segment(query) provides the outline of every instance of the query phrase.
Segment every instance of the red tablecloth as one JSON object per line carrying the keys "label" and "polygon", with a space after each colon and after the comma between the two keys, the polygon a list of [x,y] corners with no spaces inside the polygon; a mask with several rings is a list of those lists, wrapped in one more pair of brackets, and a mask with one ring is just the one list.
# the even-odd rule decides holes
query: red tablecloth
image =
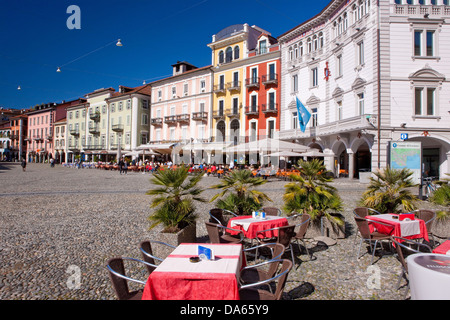
{"label": "red tablecloth", "polygon": [[[237,280],[241,269],[245,264],[245,258],[242,251],[242,244],[181,244],[150,274],[143,292],[142,300],[239,300],[238,284]],[[198,245],[202,245],[212,249],[214,251],[215,259],[211,261],[202,261],[195,263],[190,262],[189,257],[198,256],[197,249]]]}
{"label": "red tablecloth", "polygon": [[[288,226],[288,220],[284,217],[272,216],[268,216],[263,220],[256,219],[251,216],[241,216],[239,217],[235,217],[229,220],[227,227],[233,229],[242,230],[246,238],[253,239],[257,237],[262,238],[269,238],[278,236],[278,231],[276,230],[267,231],[263,233],[257,233],[261,231],[284,226]],[[238,232],[234,233],[231,231],[228,232],[231,234],[237,234]],[[242,221],[241,225],[239,223]]]}
{"label": "red tablecloth", "polygon": [[433,250],[433,253],[443,254],[446,255],[450,255],[450,240],[447,240],[441,244]]}
{"label": "red tablecloth", "polygon": [[[392,235],[397,237],[401,237],[409,239],[415,239],[422,238],[429,241],[426,225],[424,220],[415,218],[414,221],[418,221],[419,223],[417,230],[417,233],[412,234],[410,233],[405,233],[409,228],[404,227],[410,225],[414,222],[412,221],[401,221],[392,219],[393,216],[399,216],[394,214],[382,214],[378,215],[365,216],[369,221],[370,219],[369,226],[371,233],[376,229],[380,233],[388,235]],[[382,224],[376,223],[377,221],[389,225],[387,226]]]}

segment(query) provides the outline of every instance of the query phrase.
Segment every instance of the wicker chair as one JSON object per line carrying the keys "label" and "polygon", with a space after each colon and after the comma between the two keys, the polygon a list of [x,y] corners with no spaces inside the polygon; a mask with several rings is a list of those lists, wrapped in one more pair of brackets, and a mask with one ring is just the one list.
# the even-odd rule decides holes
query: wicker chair
{"label": "wicker chair", "polygon": [[434,248],[435,242],[435,241],[432,229],[434,221],[436,218],[436,212],[432,210],[420,209],[415,211],[414,212],[416,217],[425,221],[425,224],[427,229],[428,235],[431,235],[433,242],[432,244]]}
{"label": "wicker chair", "polygon": [[[377,245],[379,242],[382,250],[381,241],[386,240],[390,242],[392,238],[388,235],[379,233],[375,231],[371,233],[369,226],[369,221],[364,218],[358,217],[360,216],[355,216],[355,221],[358,227],[359,234],[361,238],[357,255],[357,259],[361,258],[360,257],[360,252],[363,241],[368,241],[372,252],[372,256],[371,263],[372,264]],[[372,244],[373,240],[375,243],[372,249]],[[382,223],[377,221],[378,224],[384,224]]]}
{"label": "wicker chair", "polygon": [[143,288],[131,291],[129,290],[128,281],[134,282],[144,286],[146,282],[132,278],[126,275],[124,260],[132,261],[144,264],[144,265],[156,268],[156,266],[148,263],[144,261],[132,258],[124,257],[115,257],[108,260],[107,268],[109,275],[114,291],[116,295],[119,300],[141,300],[143,291]]}
{"label": "wicker chair", "polygon": [[[281,264],[280,271],[276,275],[271,278],[264,280],[248,284],[242,285],[239,290],[240,300],[280,300],[285,287],[286,281],[289,273],[292,268],[293,263],[287,259],[279,260],[272,260],[265,263],[270,264]],[[276,283],[276,287],[273,293],[271,289],[271,284]]]}
{"label": "wicker chair", "polygon": [[432,253],[432,249],[428,245],[414,241],[414,240],[402,238],[400,237],[392,236],[391,239],[395,246],[397,253],[397,257],[401,264],[402,268],[402,273],[401,273],[397,283],[397,291],[400,287],[400,283],[403,277],[407,280],[407,288],[405,292],[404,298],[406,299],[407,294],[409,290],[408,267],[406,262],[405,255],[424,252]]}
{"label": "wicker chair", "polygon": [[265,207],[260,210],[266,212],[266,215],[275,216],[281,216],[281,210],[279,208],[273,207]]}
{"label": "wicker chair", "polygon": [[168,247],[172,249],[175,249],[176,247],[172,245],[160,241],[150,240],[145,240],[141,242],[139,247],[144,261],[150,264],[151,265],[147,265],[147,269],[150,275],[150,273],[156,268],[152,266],[155,266],[164,260],[153,255],[152,243],[155,243],[163,245]]}
{"label": "wicker chair", "polygon": [[[210,243],[241,243],[244,239],[244,234],[242,230],[232,229],[231,229],[219,224],[209,222],[205,222],[206,227],[210,241]],[[236,237],[225,232],[227,230],[228,230],[239,233],[239,237]]]}
{"label": "wicker chair", "polygon": [[268,231],[278,231],[278,235],[274,240],[273,238],[267,239],[261,239],[257,238],[260,244],[261,243],[267,243],[276,241],[276,243],[281,243],[285,248],[285,252],[289,252],[289,250],[291,254],[291,258],[293,263],[295,262],[292,245],[292,241],[295,235],[295,231],[294,230],[296,226],[294,225],[288,225],[286,226],[280,227],[263,230],[258,232],[257,234],[263,234]]}
{"label": "wicker chair", "polygon": [[354,209],[353,212],[355,216],[360,216],[358,217],[364,218],[368,215],[378,214],[382,214],[374,209],[365,207],[358,207]]}
{"label": "wicker chair", "polygon": [[225,209],[215,208],[214,208],[209,211],[210,218],[209,222],[214,223],[218,223],[223,226],[227,226],[228,222],[229,219],[233,217],[237,217],[238,215],[231,211]]}

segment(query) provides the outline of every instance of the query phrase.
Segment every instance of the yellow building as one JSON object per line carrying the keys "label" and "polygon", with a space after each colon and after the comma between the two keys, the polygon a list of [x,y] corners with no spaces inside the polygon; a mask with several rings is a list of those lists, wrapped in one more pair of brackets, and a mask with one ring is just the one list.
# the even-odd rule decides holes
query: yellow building
{"label": "yellow building", "polygon": [[[249,52],[253,50],[257,47],[258,37],[263,33],[268,32],[256,26],[250,26],[247,24],[236,24],[228,27],[213,35],[212,42],[208,45],[212,50],[212,62],[214,75],[212,117],[212,133],[213,141],[219,142],[222,141],[229,143],[238,144],[245,141],[245,120],[244,107],[246,104],[245,98],[246,61]],[[224,159],[228,164],[231,159]]]}

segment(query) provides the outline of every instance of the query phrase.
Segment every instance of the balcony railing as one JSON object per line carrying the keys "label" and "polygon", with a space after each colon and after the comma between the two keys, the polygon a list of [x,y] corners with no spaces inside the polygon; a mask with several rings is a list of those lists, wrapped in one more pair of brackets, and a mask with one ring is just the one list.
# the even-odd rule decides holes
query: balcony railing
{"label": "balcony railing", "polygon": [[206,112],[194,112],[192,115],[192,120],[207,120],[208,113]]}
{"label": "balcony railing", "polygon": [[70,128],[69,133],[74,136],[79,136],[79,130],[77,129],[71,129]]}
{"label": "balcony railing", "polygon": [[214,110],[213,113],[213,118],[217,120],[218,119],[222,119],[224,118],[224,114],[223,110]]}
{"label": "balcony railing", "polygon": [[278,84],[278,75],[274,73],[270,73],[272,74],[263,75],[262,78],[262,83],[265,85],[274,84]]}
{"label": "balcony railing", "polygon": [[[111,143],[110,146],[110,150],[117,150],[119,146],[119,144],[115,143]],[[124,149],[124,144],[120,144],[121,151],[122,150]]]}
{"label": "balcony railing", "polygon": [[34,135],[33,138],[36,142],[37,141],[43,140],[43,137],[38,135]]}
{"label": "balcony railing", "polygon": [[236,90],[240,90],[241,88],[241,81],[234,81],[227,83],[227,90],[231,91]]}
{"label": "balcony railing", "polygon": [[189,114],[180,114],[182,115],[177,115],[176,117],[176,121],[179,122],[188,122],[190,121],[190,117]]}
{"label": "balcony railing", "polygon": [[172,116],[165,116],[164,118],[164,122],[168,124],[171,124],[176,123],[176,116],[174,115],[170,115]]}
{"label": "balcony railing", "polygon": [[156,118],[152,118],[150,121],[151,125],[158,126],[162,125],[163,124],[163,120],[162,117],[158,117]]}
{"label": "balcony railing", "polygon": [[269,104],[263,104],[262,107],[262,112],[265,113],[277,113],[278,111],[278,104],[276,103],[271,103]]}
{"label": "balcony railing", "polygon": [[256,105],[252,105],[254,106],[246,106],[245,109],[245,114],[248,115],[258,115],[259,111],[258,112],[259,107]]}
{"label": "balcony railing", "polygon": [[123,132],[124,127],[123,124],[115,124],[114,126],[113,124],[111,129],[116,132]]}
{"label": "balcony railing", "polygon": [[104,146],[100,144],[83,144],[83,149],[86,150],[102,150]]}
{"label": "balcony railing", "polygon": [[249,88],[255,87],[253,88],[259,88],[260,84],[260,78],[258,77],[253,77],[245,79],[245,85],[248,89]]}
{"label": "balcony railing", "polygon": [[48,134],[47,136],[46,134],[46,139],[49,140],[53,140],[53,135],[52,134]]}
{"label": "balcony railing", "polygon": [[226,115],[231,118],[232,117],[239,117],[239,109],[237,108],[233,108],[231,109],[227,109],[226,111]]}
{"label": "balcony railing", "polygon": [[99,126],[97,125],[90,125],[89,128],[89,132],[92,134],[99,134],[100,132]]}
{"label": "balcony railing", "polygon": [[216,93],[221,93],[225,92],[225,85],[224,83],[220,83],[213,86],[213,92]]}
{"label": "balcony railing", "polygon": [[100,112],[93,112],[89,114],[90,119],[94,121],[99,121],[100,119]]}

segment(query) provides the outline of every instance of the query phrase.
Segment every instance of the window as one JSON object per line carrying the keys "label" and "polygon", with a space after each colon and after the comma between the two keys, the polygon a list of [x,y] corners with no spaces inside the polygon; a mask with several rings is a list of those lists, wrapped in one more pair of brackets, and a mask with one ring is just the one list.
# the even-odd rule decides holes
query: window
{"label": "window", "polygon": [[269,120],[268,123],[268,130],[267,135],[268,133],[268,138],[272,138],[271,139],[274,137],[275,125],[275,121],[273,120]]}
{"label": "window", "polygon": [[235,46],[234,49],[234,59],[236,60],[240,58],[240,50],[239,46]]}
{"label": "window", "polygon": [[426,46],[427,44],[426,51],[426,55],[429,56],[434,56],[434,31],[427,31],[426,34]]}
{"label": "window", "polygon": [[201,92],[205,92],[206,88],[206,82],[205,80],[201,80],[200,82],[200,86]]}
{"label": "window", "polygon": [[220,116],[223,116],[224,114],[224,100],[220,100],[219,103],[219,109],[218,111]]}
{"label": "window", "polygon": [[183,91],[185,96],[189,95],[188,94],[188,84],[186,84],[188,83],[184,84],[184,88]]}
{"label": "window", "polygon": [[111,112],[115,112],[115,105],[113,102],[111,105]]}
{"label": "window", "polygon": [[336,104],[337,110],[337,120],[342,120],[343,118],[343,112],[342,105],[342,101],[338,101]]}
{"label": "window", "polygon": [[250,125],[250,141],[256,141],[257,139],[257,122],[251,122]]}
{"label": "window", "polygon": [[226,49],[225,58],[225,62],[228,63],[232,61],[233,51],[231,47],[229,47]]}
{"label": "window", "polygon": [[233,98],[233,108],[232,112],[234,115],[238,115],[239,111],[239,99],[237,98]]}
{"label": "window", "polygon": [[361,94],[357,94],[358,109],[359,115],[363,115],[364,113],[364,93],[359,93]]}
{"label": "window", "polygon": [[219,53],[218,58],[219,56],[219,64],[225,63],[224,62],[224,53],[222,49]]}
{"label": "window", "polygon": [[414,55],[417,56],[421,56],[421,44],[422,32],[421,30],[418,30],[414,31]]}
{"label": "window", "polygon": [[436,34],[434,30],[414,30],[414,45],[413,43],[414,56],[419,57],[433,57],[437,56],[436,49]]}
{"label": "window", "polygon": [[119,112],[123,110],[123,102],[119,102],[118,106],[118,110]]}
{"label": "window", "polygon": [[[143,101],[142,99],[142,108],[144,109],[148,109],[149,101],[144,99]],[[130,105],[130,110],[131,108],[131,102],[129,99]]]}
{"label": "window", "polygon": [[358,52],[357,51],[358,61],[358,66],[363,66],[364,64],[364,43],[362,40],[359,44],[358,42],[357,48]]}
{"label": "window", "polygon": [[268,99],[268,109],[271,110],[276,110],[275,96],[275,92],[269,92]]}
{"label": "window", "polygon": [[265,54],[267,51],[267,41],[265,40],[261,40],[259,44],[259,53],[261,54]]}
{"label": "window", "polygon": [[174,85],[172,88],[172,98],[175,98],[176,96],[176,88]]}
{"label": "window", "polygon": [[311,127],[317,127],[318,123],[318,119],[317,108],[312,108],[311,110],[312,112],[311,121],[312,119],[311,123]]}
{"label": "window", "polygon": [[311,69],[311,81],[312,87],[314,87],[318,86],[318,68],[316,67]]}
{"label": "window", "polygon": [[423,88],[415,87],[415,115],[426,115],[430,116],[435,114],[436,96],[435,98],[436,92],[436,88]]}
{"label": "window", "polygon": [[146,114],[142,114],[142,123],[140,124],[144,125],[148,125],[148,115]]}
{"label": "window", "polygon": [[158,95],[157,93],[158,97],[158,101],[161,101],[162,99],[162,90],[158,90]]}
{"label": "window", "polygon": [[292,78],[292,92],[297,92],[298,90],[298,75],[293,75]]}
{"label": "window", "polygon": [[341,54],[336,57],[336,71],[337,77],[341,77],[343,74],[343,59],[342,54]]}
{"label": "window", "polygon": [[[127,110],[130,110],[131,108],[131,101],[129,98],[127,101]],[[147,100],[143,100],[143,107],[146,108],[144,105],[147,105]]]}
{"label": "window", "polygon": [[289,47],[289,60],[292,61],[293,59],[293,48],[291,47]]}

